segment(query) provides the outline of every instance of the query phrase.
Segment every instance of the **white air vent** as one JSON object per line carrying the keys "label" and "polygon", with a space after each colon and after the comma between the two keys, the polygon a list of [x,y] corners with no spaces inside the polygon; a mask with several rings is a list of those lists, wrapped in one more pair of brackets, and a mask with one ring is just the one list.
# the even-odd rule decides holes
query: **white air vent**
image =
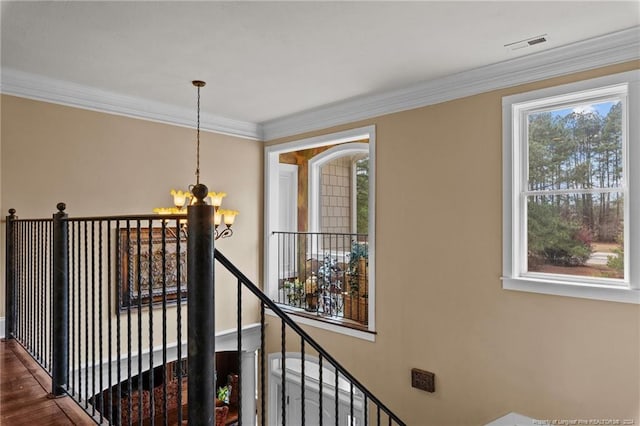
{"label": "white air vent", "polygon": [[548,39],[547,33],[522,40],[510,43],[504,45],[504,47],[510,50],[518,50],[524,48],[526,48],[546,42]]}

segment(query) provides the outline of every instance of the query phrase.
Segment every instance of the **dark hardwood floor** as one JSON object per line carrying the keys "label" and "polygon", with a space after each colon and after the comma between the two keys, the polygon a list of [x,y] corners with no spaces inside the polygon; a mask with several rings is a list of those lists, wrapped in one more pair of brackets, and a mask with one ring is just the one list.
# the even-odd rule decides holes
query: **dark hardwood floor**
{"label": "dark hardwood floor", "polygon": [[14,426],[26,425],[30,426],[69,425],[96,425],[94,421],[68,397],[53,399],[47,397],[51,387],[51,379],[47,374],[26,352],[16,341],[1,341],[0,346],[0,426]]}

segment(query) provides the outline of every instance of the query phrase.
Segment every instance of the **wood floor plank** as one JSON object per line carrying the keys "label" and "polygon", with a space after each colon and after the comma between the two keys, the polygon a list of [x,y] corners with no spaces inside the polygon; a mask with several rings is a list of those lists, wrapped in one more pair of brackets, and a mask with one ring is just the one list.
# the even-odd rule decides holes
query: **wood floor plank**
{"label": "wood floor plank", "polygon": [[1,341],[0,346],[0,425],[23,426],[46,425],[95,425],[94,421],[73,401],[68,397],[52,399],[47,396],[51,388],[51,377],[29,355],[16,341]]}

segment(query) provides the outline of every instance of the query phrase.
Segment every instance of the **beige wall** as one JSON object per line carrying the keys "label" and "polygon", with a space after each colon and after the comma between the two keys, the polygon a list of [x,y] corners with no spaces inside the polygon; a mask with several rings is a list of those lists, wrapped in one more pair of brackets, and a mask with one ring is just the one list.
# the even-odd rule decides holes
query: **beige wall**
{"label": "beige wall", "polygon": [[[1,214],[4,219],[9,208],[15,208],[20,218],[51,217],[58,201],[65,201],[69,216],[137,214],[152,213],[153,207],[170,206],[172,201],[168,191],[172,188],[185,188],[195,181],[195,130],[2,95],[1,104]],[[260,265],[262,217],[262,191],[263,143],[203,131],[201,135],[201,180],[213,191],[224,190],[229,194],[222,206],[239,210],[233,238],[218,241],[217,246],[250,278],[257,281]],[[235,292],[235,281],[221,272],[217,308],[218,329],[231,328],[235,325]],[[244,319],[248,322],[257,319],[257,305],[247,298],[250,303]],[[4,316],[5,305],[3,269],[0,290],[0,317]],[[0,249],[4,260],[4,238]]]}
{"label": "beige wall", "polygon": [[[306,329],[410,425],[470,425],[483,424],[512,411],[544,419],[631,419],[640,424],[640,306],[501,290],[502,191],[501,186],[501,97],[553,85],[639,68],[639,61],[479,95],[272,142],[278,143],[370,124],[376,124],[376,220],[376,314],[377,334],[375,344],[309,327]],[[433,371],[436,376],[436,392],[431,394],[410,388],[410,371],[412,367]],[[279,321],[273,321],[268,335],[278,343]]]}

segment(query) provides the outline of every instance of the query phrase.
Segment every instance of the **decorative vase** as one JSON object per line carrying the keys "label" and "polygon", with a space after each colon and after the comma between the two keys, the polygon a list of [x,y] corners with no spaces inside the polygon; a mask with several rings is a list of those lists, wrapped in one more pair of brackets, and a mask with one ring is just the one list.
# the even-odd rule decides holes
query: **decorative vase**
{"label": "decorative vase", "polygon": [[304,308],[308,311],[312,311],[314,312],[317,310],[318,298],[317,294],[313,293],[307,293],[305,296],[306,307]]}

